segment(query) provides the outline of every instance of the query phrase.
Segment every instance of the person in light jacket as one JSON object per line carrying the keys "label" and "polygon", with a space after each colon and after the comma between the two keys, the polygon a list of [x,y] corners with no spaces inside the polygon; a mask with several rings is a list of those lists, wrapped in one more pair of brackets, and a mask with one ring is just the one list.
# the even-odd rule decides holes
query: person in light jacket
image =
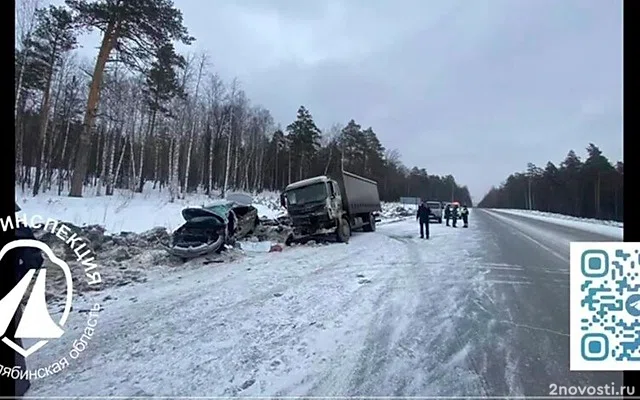
{"label": "person in light jacket", "polygon": [[454,204],[452,211],[452,227],[457,227],[457,221],[459,217],[459,208],[458,204]]}
{"label": "person in light jacket", "polygon": [[463,204],[461,211],[460,210],[461,217],[463,221],[463,226],[464,228],[468,228],[468,219],[469,211],[467,207]]}

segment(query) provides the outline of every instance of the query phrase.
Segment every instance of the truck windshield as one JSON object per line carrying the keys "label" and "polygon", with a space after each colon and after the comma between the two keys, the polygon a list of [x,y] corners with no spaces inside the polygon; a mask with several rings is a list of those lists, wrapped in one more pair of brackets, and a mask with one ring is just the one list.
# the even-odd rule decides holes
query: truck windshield
{"label": "truck windshield", "polygon": [[325,183],[318,183],[307,186],[290,190],[286,192],[287,202],[292,205],[298,205],[312,202],[316,202],[321,201],[327,198],[327,189]]}
{"label": "truck windshield", "polygon": [[428,202],[426,203],[430,208],[435,209],[433,208],[439,209],[441,206],[442,205],[438,202]]}

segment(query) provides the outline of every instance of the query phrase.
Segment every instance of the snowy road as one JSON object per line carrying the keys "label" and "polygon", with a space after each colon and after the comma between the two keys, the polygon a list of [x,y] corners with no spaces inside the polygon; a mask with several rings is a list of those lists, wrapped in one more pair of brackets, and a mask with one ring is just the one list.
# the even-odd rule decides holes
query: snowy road
{"label": "snowy road", "polygon": [[[33,382],[29,396],[132,396],[155,395],[230,396],[337,396],[376,395],[380,396],[549,395],[549,384],[567,385],[621,383],[621,374],[568,374],[568,241],[573,240],[604,240],[599,236],[516,216],[473,210],[470,229],[432,225],[432,240],[417,239],[417,224],[410,220],[379,226],[376,233],[356,233],[349,245],[302,246],[279,253],[258,254],[228,265],[215,264],[150,278],[147,283],[108,292],[114,300],[105,302],[91,346],[61,374]],[[70,333],[42,349],[28,361],[39,366],[59,360],[78,336]],[[86,322],[86,314],[73,313],[67,324],[80,330]]]}

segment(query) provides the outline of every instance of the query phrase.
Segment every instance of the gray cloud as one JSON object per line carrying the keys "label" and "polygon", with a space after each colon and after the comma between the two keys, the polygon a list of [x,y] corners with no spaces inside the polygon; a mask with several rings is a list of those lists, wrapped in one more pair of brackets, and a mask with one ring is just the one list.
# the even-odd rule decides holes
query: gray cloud
{"label": "gray cloud", "polygon": [[363,126],[372,126],[386,147],[398,149],[405,165],[425,167],[430,173],[453,174],[461,182],[468,185],[476,200],[513,171],[524,169],[529,161],[543,165],[548,159],[559,163],[570,148],[582,153],[588,142],[596,142],[607,155],[616,160],[622,158],[622,43],[621,0],[469,0],[438,2],[430,0],[351,0],[347,1],[245,0],[230,1],[174,0],[183,11],[186,24],[198,41],[193,47],[210,53],[214,66],[226,80],[238,76],[251,100],[270,109],[277,121],[287,124],[294,118],[298,105],[305,104],[322,128],[354,119]]}

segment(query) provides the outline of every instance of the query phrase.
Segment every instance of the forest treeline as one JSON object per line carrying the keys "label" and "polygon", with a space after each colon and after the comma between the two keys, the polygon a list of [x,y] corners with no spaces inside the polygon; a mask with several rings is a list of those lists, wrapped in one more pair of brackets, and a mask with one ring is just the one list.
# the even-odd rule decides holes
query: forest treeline
{"label": "forest treeline", "polygon": [[544,169],[529,162],[526,171],[510,175],[500,187],[491,189],[479,203],[479,207],[539,210],[586,218],[622,221],[623,217],[623,161],[612,164],[597,146],[591,143],[586,149],[588,153],[583,161],[572,149],[558,167],[551,162],[547,163]]}
{"label": "forest treeline", "polygon": [[[206,53],[179,54],[174,45],[180,43],[188,45],[195,40],[184,25],[181,12],[168,0],[102,1],[66,0],[64,6],[41,6],[37,0],[22,0],[17,3],[16,47],[15,58],[16,178],[22,189],[36,195],[47,190],[79,198],[89,185],[100,195],[111,195],[117,187],[141,193],[147,185],[170,191],[172,200],[194,191],[209,193],[242,190],[254,192],[280,190],[290,182],[319,174],[329,174],[344,169],[378,181],[382,200],[393,201],[402,196],[419,196],[426,199],[455,200],[472,203],[467,188],[458,184],[452,176],[432,176],[423,168],[407,168],[401,162],[398,152],[384,147],[371,127],[364,128],[353,120],[321,130],[316,124],[310,111],[302,105],[287,126],[276,124],[268,109],[252,103],[236,78],[226,83],[211,67],[212,61]],[[80,62],[77,52],[78,37],[88,31],[99,32],[101,39],[94,62]]]}

